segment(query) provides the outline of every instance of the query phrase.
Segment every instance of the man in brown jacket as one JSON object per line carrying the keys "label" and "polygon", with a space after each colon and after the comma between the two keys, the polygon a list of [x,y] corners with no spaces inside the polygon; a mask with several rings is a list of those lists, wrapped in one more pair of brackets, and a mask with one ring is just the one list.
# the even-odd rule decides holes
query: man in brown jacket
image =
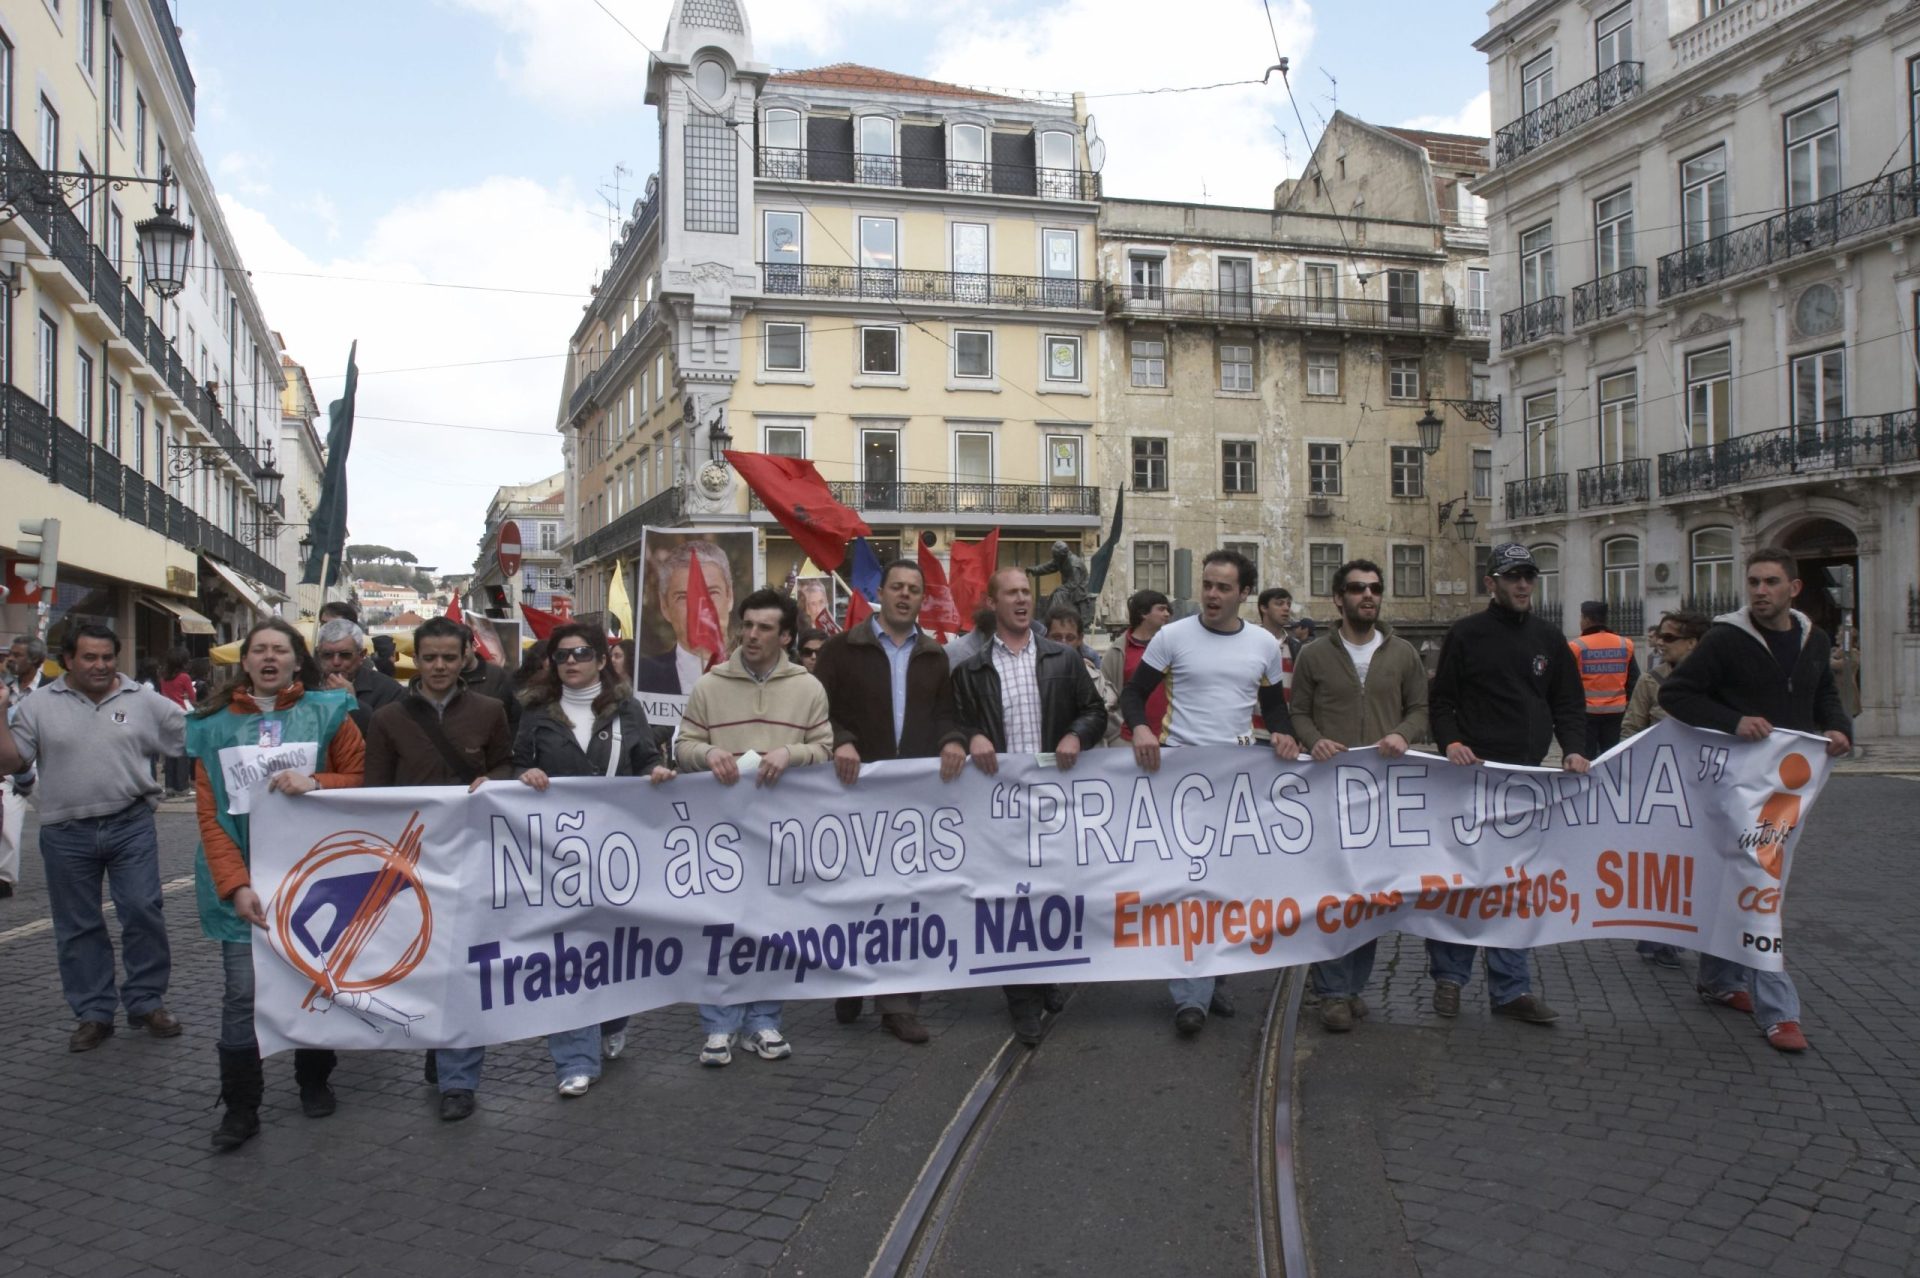
{"label": "man in brown jacket", "polygon": [[[965,737],[956,729],[948,662],[940,644],[918,628],[917,620],[925,588],[920,567],[911,560],[897,559],[883,569],[879,608],[868,624],[857,626],[830,639],[822,650],[814,673],[827,692],[836,774],[845,785],[857,782],[862,762],[892,759],[940,757],[942,780],[951,780],[966,766]],[[906,1043],[926,1043],[930,1036],[917,1017],[920,994],[885,994],[875,998],[884,1028]],[[836,1018],[845,1025],[859,1018],[861,998],[836,999]]]}
{"label": "man in brown jacket", "polygon": [[[1325,761],[1350,748],[1373,745],[1384,758],[1397,758],[1428,735],[1428,681],[1420,656],[1409,643],[1378,628],[1384,580],[1378,564],[1358,558],[1340,566],[1332,577],[1332,590],[1341,621],[1338,629],[1302,647],[1295,664],[1290,710],[1297,740],[1318,761]],[[1370,940],[1343,957],[1311,966],[1323,1025],[1332,1032],[1346,1032],[1368,1010],[1361,993],[1370,978],[1377,943]]]}

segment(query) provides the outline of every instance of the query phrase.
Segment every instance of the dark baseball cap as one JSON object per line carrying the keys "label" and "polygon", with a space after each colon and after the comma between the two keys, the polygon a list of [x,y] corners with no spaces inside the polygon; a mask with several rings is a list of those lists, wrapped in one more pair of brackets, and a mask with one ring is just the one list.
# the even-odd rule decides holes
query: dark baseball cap
{"label": "dark baseball cap", "polygon": [[1317,627],[1317,623],[1310,618],[1303,617],[1293,621],[1290,628],[1295,629],[1303,629],[1309,632],[1313,632]]}
{"label": "dark baseball cap", "polygon": [[1521,569],[1528,569],[1537,572],[1537,565],[1528,547],[1518,543],[1503,543],[1492,547],[1486,569],[1487,575],[1498,576]]}

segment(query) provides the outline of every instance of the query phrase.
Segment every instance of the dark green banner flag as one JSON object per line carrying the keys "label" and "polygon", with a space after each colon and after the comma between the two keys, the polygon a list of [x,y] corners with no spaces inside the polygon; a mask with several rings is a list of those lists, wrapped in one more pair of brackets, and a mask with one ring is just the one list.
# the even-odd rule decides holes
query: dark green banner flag
{"label": "dark green banner flag", "polygon": [[326,467],[319,500],[309,527],[310,545],[301,583],[331,586],[340,579],[347,526],[348,497],[346,467],[353,432],[357,379],[357,340],[350,348],[343,397],[330,403]]}
{"label": "dark green banner flag", "polygon": [[1121,535],[1124,507],[1125,490],[1124,485],[1117,492],[1114,513],[1109,535],[1092,557],[1089,569],[1088,591],[1090,598],[1097,600],[1107,578],[1113,553]]}

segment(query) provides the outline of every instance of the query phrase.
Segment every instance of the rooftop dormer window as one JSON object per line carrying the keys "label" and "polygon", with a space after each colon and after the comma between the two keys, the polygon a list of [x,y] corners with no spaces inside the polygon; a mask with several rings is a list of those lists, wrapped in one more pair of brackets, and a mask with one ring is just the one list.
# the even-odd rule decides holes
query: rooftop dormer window
{"label": "rooftop dormer window", "polygon": [[857,121],[856,179],[860,184],[899,185],[899,167],[895,123],[891,118],[883,116],[864,116]]}
{"label": "rooftop dormer window", "polygon": [[805,157],[802,116],[799,111],[787,109],[769,109],[765,112],[763,127],[762,170],[766,176],[799,180],[805,178]]}
{"label": "rooftop dormer window", "polygon": [[987,144],[987,131],[982,125],[954,124],[950,130],[948,168],[948,189],[956,191],[983,192],[989,190]]}
{"label": "rooftop dormer window", "polygon": [[1042,198],[1068,199],[1077,197],[1074,134],[1063,130],[1046,130],[1039,133],[1037,138],[1038,190]]}

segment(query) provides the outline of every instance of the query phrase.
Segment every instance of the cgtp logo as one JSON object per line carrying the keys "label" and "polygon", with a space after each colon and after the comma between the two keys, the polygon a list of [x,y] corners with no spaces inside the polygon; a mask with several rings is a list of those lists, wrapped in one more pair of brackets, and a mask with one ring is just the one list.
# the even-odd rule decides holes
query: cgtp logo
{"label": "cgtp logo", "polygon": [[1785,845],[1802,815],[1803,799],[1795,791],[1806,785],[1812,776],[1812,766],[1804,755],[1791,752],[1780,762],[1778,776],[1783,789],[1772,794],[1762,806],[1755,827],[1741,836],[1741,847],[1750,852],[1761,869],[1776,882],[1783,877]]}
{"label": "cgtp logo", "polygon": [[340,831],[317,842],[296,864],[273,899],[272,922],[276,948],[312,985],[301,1006],[321,1013],[341,1007],[381,1034],[390,1023],[406,1031],[423,1015],[405,1012],[375,993],[404,979],[423,960],[430,946],[433,920],[430,900],[417,870],[423,833],[415,811],[393,844],[367,831]]}

